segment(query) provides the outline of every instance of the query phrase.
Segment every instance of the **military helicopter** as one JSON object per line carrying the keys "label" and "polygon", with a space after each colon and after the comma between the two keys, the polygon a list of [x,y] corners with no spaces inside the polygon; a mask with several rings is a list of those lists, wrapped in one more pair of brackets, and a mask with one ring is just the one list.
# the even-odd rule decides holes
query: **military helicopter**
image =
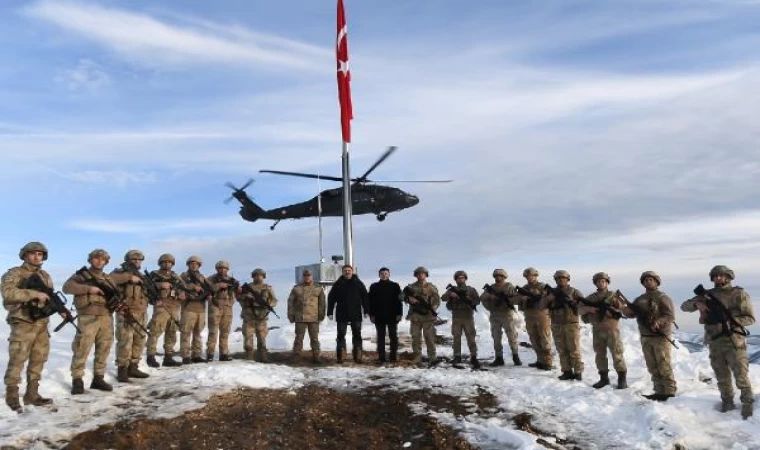
{"label": "military helicopter", "polygon": [[[447,183],[454,180],[413,180],[375,181],[368,179],[369,175],[392,154],[396,151],[397,147],[389,147],[381,156],[364,174],[357,178],[352,178],[353,183],[351,189],[353,215],[372,214],[376,215],[378,221],[384,221],[389,213],[412,207],[419,203],[419,198],[398,188],[372,183]],[[254,222],[260,219],[275,220],[274,224],[270,226],[270,230],[274,230],[277,224],[283,219],[298,219],[307,217],[332,216],[343,217],[343,187],[326,189],[310,200],[267,210],[262,209],[244,192],[255,180],[249,179],[244,185],[238,188],[230,182],[224,184],[234,191],[225,203],[237,198],[241,205],[239,213],[244,220]],[[260,172],[330,181],[342,182],[342,178],[315,174],[269,170],[260,170]]]}

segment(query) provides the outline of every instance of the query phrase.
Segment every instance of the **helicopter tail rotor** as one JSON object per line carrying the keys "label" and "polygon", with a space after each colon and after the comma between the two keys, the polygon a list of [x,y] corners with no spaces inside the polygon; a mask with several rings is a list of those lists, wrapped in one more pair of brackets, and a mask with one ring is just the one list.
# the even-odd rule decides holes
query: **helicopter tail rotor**
{"label": "helicopter tail rotor", "polygon": [[235,186],[235,185],[228,181],[223,184],[229,188],[233,191],[232,195],[228,198],[224,200],[224,203],[227,204],[233,200],[237,199],[243,203],[243,199],[248,199],[245,189],[251,185],[255,181],[253,178],[249,178],[249,180],[239,188]]}

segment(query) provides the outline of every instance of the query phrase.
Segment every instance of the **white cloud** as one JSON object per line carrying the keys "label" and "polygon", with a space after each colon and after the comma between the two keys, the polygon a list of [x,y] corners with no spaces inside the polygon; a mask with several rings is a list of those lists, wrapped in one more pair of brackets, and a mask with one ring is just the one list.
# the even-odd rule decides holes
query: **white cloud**
{"label": "white cloud", "polygon": [[54,171],[57,175],[69,180],[85,183],[90,183],[114,185],[118,187],[124,187],[131,184],[139,184],[154,183],[157,179],[156,174],[151,172],[132,172],[113,170],[106,170],[102,171],[94,170],[85,170],[87,171],[65,172],[65,173]]}
{"label": "white cloud", "polygon": [[111,77],[107,74],[102,66],[87,58],[83,58],[78,61],[76,68],[65,70],[60,74],[55,77],[55,81],[64,85],[71,91],[86,91],[91,94],[98,92],[111,84]]}
{"label": "white cloud", "polygon": [[179,218],[173,218],[150,220],[107,220],[95,218],[89,218],[70,220],[66,223],[68,227],[77,230],[104,233],[125,234],[155,236],[169,232],[192,231],[200,231],[215,232],[235,230],[240,231],[246,227],[246,223],[241,218],[236,217],[204,218],[197,219]]}

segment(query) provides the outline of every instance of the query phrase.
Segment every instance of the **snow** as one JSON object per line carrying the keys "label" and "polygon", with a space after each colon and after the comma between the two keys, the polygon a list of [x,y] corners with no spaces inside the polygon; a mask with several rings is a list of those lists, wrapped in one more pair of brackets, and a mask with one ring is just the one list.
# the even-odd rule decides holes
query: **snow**
{"label": "snow", "polygon": [[[320,368],[299,368],[242,361],[196,364],[179,368],[149,369],[142,363],[141,368],[151,374],[151,378],[127,384],[116,383],[111,353],[106,379],[115,385],[112,393],[87,390],[85,395],[71,397],[69,370],[73,330],[70,326],[51,336],[51,354],[43,375],[41,394],[54,398],[58,411],[52,414],[43,408],[31,408],[19,415],[2,406],[0,410],[0,444],[34,448],[58,447],[71,435],[117,420],[133,417],[172,417],[201,406],[212,395],[240,387],[293,389],[312,382],[340,390],[359,390],[369,386],[403,390],[431,389],[435,392],[465,398],[477,396],[479,387],[496,396],[499,408],[491,414],[456,416],[451,412],[431,410],[424,405],[410,405],[421,414],[427,414],[457,430],[469,440],[483,448],[503,448],[524,449],[543,448],[533,435],[517,430],[511,421],[514,414],[530,412],[535,427],[591,449],[650,449],[673,448],[677,442],[689,449],[760,449],[760,413],[747,421],[742,421],[738,410],[723,414],[715,410],[719,397],[706,350],[701,349],[701,335],[682,333],[678,337],[690,343],[673,350],[673,364],[678,386],[678,395],[666,403],[649,402],[640,395],[652,392],[634,321],[624,321],[621,325],[625,343],[629,390],[616,390],[609,387],[598,390],[589,387],[597,380],[589,326],[583,325],[581,340],[586,368],[583,382],[557,381],[558,370],[545,372],[526,367],[535,360],[532,349],[519,347],[524,366],[515,368],[507,355],[507,366],[486,371],[457,370],[446,366],[430,370],[370,366],[360,367],[327,366]],[[294,336],[293,325],[272,316],[268,341],[270,350],[289,350]],[[493,356],[487,312],[479,309],[476,315],[479,357],[484,360]],[[320,340],[323,351],[335,349],[336,324],[326,320],[321,327]],[[375,345],[366,340],[375,334],[374,325],[365,320],[363,327],[366,350],[373,350]],[[236,332],[231,337],[232,352],[242,351],[242,333]],[[760,387],[760,366],[750,364],[752,386]],[[439,346],[438,356],[451,356],[452,348]],[[436,328],[439,334],[450,335],[450,323]],[[1,324],[0,337],[7,340],[9,326]],[[399,332],[408,333],[408,322],[401,321]],[[84,387],[92,380],[89,361]],[[237,310],[233,330],[241,324]],[[6,349],[0,351],[3,363],[7,361]],[[529,341],[522,330],[519,341]],[[50,327],[51,331],[60,319],[54,318]],[[758,347],[755,339],[751,351],[757,352]],[[307,336],[303,349],[310,348]],[[462,352],[467,353],[464,336]]]}

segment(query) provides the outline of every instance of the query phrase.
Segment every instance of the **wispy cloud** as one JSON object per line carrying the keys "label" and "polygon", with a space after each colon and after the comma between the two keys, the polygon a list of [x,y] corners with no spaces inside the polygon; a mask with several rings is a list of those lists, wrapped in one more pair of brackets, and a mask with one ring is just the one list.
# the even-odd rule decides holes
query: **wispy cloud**
{"label": "wispy cloud", "polygon": [[166,23],[148,15],[120,9],[103,7],[93,4],[75,2],[43,0],[33,3],[22,10],[29,17],[50,23],[90,40],[134,61],[150,66],[169,66],[200,65],[210,63],[221,63],[269,72],[277,71],[283,67],[311,71],[323,71],[331,66],[322,64],[320,60],[326,55],[318,47],[298,43],[281,38],[260,33],[248,33],[244,35],[223,35],[207,27],[203,29]]}
{"label": "wispy cloud", "polygon": [[144,172],[108,171],[86,170],[88,171],[66,172],[53,171],[58,175],[66,179],[78,182],[113,185],[119,187],[125,187],[132,184],[139,184],[154,183],[157,179],[156,173],[150,172]]}
{"label": "wispy cloud", "polygon": [[111,81],[111,77],[107,74],[102,66],[87,58],[81,58],[73,69],[63,70],[60,74],[55,77],[55,81],[64,85],[71,91],[85,91],[91,94],[97,93],[99,91],[110,85]]}
{"label": "wispy cloud", "polygon": [[102,233],[145,235],[157,235],[169,232],[190,231],[201,231],[214,232],[245,229],[246,225],[239,217],[221,217],[219,218],[171,218],[156,220],[107,220],[95,218],[74,219],[67,222],[67,226],[72,229]]}

